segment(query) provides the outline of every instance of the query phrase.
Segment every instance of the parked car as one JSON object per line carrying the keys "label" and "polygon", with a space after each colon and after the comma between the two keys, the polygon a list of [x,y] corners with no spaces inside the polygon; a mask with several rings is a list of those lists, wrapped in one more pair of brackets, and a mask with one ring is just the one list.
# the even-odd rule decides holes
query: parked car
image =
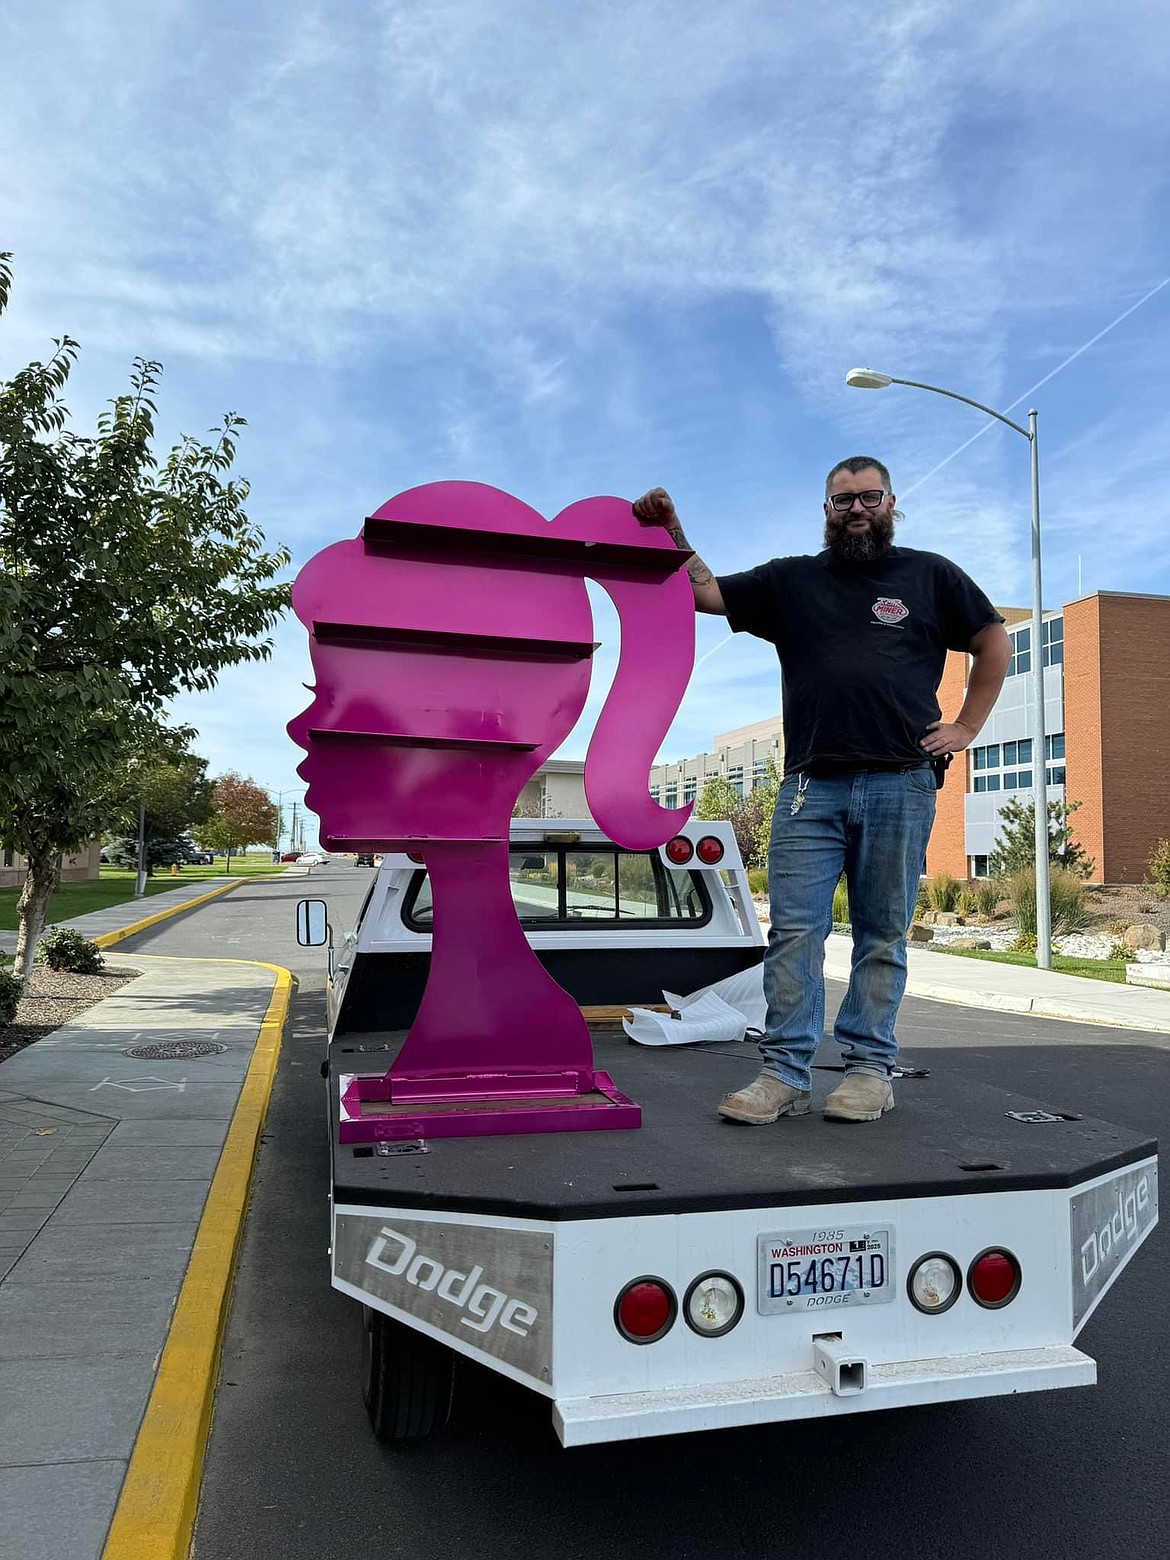
{"label": "parked car", "polygon": [[317,852],[308,852],[300,854],[296,858],[296,864],[311,866],[327,864],[329,860],[328,856],[323,853]]}
{"label": "parked car", "polygon": [[374,853],[358,853],[354,859],[354,866],[372,868],[376,865]]}
{"label": "parked car", "polygon": [[213,865],[215,859],[212,852],[197,846],[187,848],[185,859],[187,864],[204,865]]}

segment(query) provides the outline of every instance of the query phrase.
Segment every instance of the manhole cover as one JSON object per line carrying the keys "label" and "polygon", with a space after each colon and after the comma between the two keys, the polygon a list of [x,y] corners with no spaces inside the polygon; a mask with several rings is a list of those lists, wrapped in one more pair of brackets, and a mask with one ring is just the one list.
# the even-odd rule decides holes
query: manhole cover
{"label": "manhole cover", "polygon": [[225,1053],[229,1048],[222,1043],[190,1041],[174,1041],[137,1046],[125,1049],[123,1054],[136,1059],[155,1060],[180,1060],[195,1059]]}

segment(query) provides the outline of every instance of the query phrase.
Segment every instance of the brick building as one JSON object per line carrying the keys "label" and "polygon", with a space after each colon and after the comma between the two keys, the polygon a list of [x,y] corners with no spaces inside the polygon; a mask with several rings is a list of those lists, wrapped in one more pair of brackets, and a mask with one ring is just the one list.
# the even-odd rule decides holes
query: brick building
{"label": "brick building", "polygon": [[[1170,742],[1164,716],[1170,701],[1170,597],[1097,591],[1044,614],[1042,640],[1048,797],[1082,803],[1071,823],[1074,838],[1094,861],[1093,880],[1112,883],[1141,882],[1155,841],[1170,836]],[[1013,656],[1003,690],[975,746],[954,762],[941,796],[927,857],[927,873],[947,871],[961,878],[983,876],[994,845],[998,807],[1018,790],[1030,802],[1036,757],[1031,736],[1031,622],[1027,609],[1002,609],[1013,644]],[[961,705],[970,658],[950,653],[939,695],[944,714],[953,717]]]}
{"label": "brick building", "polygon": [[[62,857],[61,882],[75,882],[96,879],[99,874],[101,843],[96,840],[81,852]],[[0,853],[0,888],[22,887],[26,876],[26,859],[18,853],[8,850]]]}
{"label": "brick building", "polygon": [[[1093,880],[1113,883],[1142,882],[1154,843],[1170,835],[1170,734],[1165,717],[1170,705],[1170,597],[1098,591],[1043,614],[1042,635],[1048,799],[1081,802],[1072,820],[1073,836],[1095,863]],[[1031,801],[1035,758],[1032,736],[1032,637],[1030,608],[1001,608],[1014,649],[1002,692],[974,747],[954,761],[941,794],[927,857],[927,873],[949,872],[962,879],[984,876],[996,839],[999,806],[1019,792],[1023,802]],[[769,757],[783,769],[782,718],[776,716],[716,737],[713,752],[651,769],[650,790],[655,800],[672,807],[694,800],[708,778],[723,777],[745,796],[765,772]],[[970,658],[948,653],[939,699],[945,716],[953,717],[961,707]]]}

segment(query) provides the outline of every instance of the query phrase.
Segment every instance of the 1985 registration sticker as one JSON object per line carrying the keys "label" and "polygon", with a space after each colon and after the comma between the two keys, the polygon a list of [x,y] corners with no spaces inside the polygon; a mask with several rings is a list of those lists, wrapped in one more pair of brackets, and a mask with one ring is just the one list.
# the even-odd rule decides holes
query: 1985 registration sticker
{"label": "1985 registration sticker", "polygon": [[758,1239],[758,1308],[761,1313],[817,1309],[828,1309],[891,1301],[895,1293],[894,1232],[890,1225],[827,1227],[759,1235]]}

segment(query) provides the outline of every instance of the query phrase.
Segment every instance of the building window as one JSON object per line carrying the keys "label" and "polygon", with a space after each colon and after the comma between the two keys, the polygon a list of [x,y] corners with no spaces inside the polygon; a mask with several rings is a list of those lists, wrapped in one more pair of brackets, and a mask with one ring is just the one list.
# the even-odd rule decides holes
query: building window
{"label": "building window", "polygon": [[1055,785],[1065,786],[1065,779],[1066,771],[1064,765],[1047,770],[1047,784],[1051,786]]}
{"label": "building window", "polygon": [[[1001,751],[999,743],[973,748],[973,759],[975,771],[999,768],[1001,761]],[[1006,746],[1014,747],[1016,744],[1007,744]],[[1013,756],[1012,762],[1016,762]]]}
{"label": "building window", "polygon": [[1045,753],[1046,759],[1065,759],[1065,736],[1064,732],[1046,736],[1045,741]]}
{"label": "building window", "polygon": [[988,859],[986,855],[969,856],[969,875],[973,878],[985,878],[989,877]]}
{"label": "building window", "polygon": [[1063,664],[1063,617],[1042,622],[1042,666]]}
{"label": "building window", "polygon": [[688,778],[684,783],[683,799],[685,804],[695,800],[697,793],[697,781],[692,778]]}
{"label": "building window", "polygon": [[1006,677],[1028,673],[1031,669],[1031,627],[1024,627],[1008,634],[1012,644],[1012,656],[1009,662]]}
{"label": "building window", "polygon": [[667,785],[665,789],[665,800],[664,805],[668,808],[674,808],[677,804],[677,785],[672,783]]}

